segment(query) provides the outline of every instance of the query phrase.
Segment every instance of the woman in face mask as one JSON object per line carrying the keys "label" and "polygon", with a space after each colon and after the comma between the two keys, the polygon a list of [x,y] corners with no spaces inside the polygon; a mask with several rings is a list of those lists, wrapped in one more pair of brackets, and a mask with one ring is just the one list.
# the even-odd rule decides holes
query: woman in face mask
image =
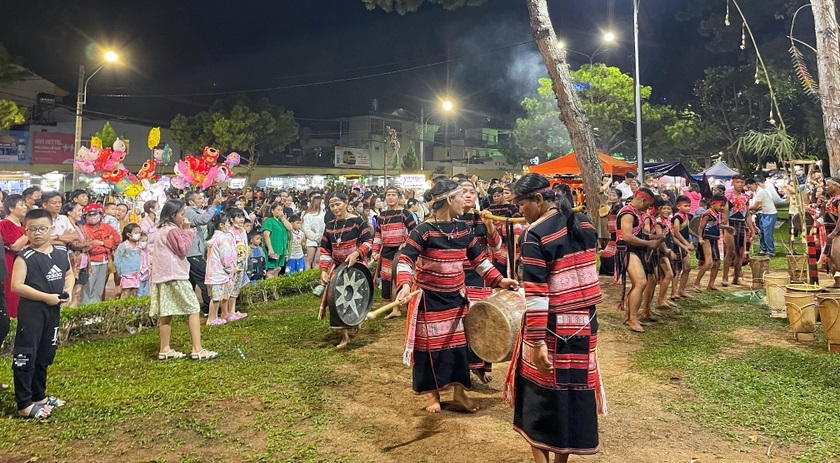
{"label": "woman in face mask", "polygon": [[70,304],[67,306],[72,307],[78,306],[81,300],[82,288],[87,284],[89,277],[89,259],[88,252],[92,247],[91,242],[86,235],[81,224],[84,215],[82,206],[74,202],[65,203],[62,209],[62,214],[68,217],[69,220],[79,235],[79,239],[75,240],[67,245],[70,251],[70,258],[71,268],[75,274],[76,280]]}
{"label": "woman in face mask", "polygon": [[144,203],[143,207],[144,213],[143,218],[139,221],[140,230],[148,236],[148,241],[151,242],[154,236],[158,220],[157,216],[158,204],[157,200],[151,200]]}
{"label": "woman in face mask", "polygon": [[120,276],[120,285],[122,290],[121,294],[123,298],[135,296],[140,285],[141,281],[141,257],[142,251],[140,242],[141,236],[141,230],[140,226],[134,223],[130,223],[123,228],[122,241],[114,253],[114,262],[117,272]]}

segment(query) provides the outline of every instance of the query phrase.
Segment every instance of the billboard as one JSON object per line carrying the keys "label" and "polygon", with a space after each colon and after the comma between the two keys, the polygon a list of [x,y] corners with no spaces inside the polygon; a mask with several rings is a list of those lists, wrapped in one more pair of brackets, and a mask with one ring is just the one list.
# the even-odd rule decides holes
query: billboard
{"label": "billboard", "polygon": [[28,153],[29,149],[29,136],[28,132],[22,131],[2,131],[0,134],[0,163],[28,163],[29,159]]}
{"label": "billboard", "polygon": [[366,169],[370,168],[370,154],[367,149],[336,147],[335,150],[335,167],[348,168],[359,168]]}
{"label": "billboard", "polygon": [[32,133],[32,141],[31,158],[33,164],[72,164],[74,157],[74,133],[46,132],[38,131]]}

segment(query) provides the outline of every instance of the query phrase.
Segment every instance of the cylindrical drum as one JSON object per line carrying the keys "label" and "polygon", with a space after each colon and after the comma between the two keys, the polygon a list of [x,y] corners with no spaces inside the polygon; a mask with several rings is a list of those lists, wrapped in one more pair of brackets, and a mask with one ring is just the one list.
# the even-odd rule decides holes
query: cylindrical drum
{"label": "cylindrical drum", "polygon": [[464,318],[464,329],[470,347],[476,355],[484,361],[496,363],[510,360],[519,332],[522,318],[526,310],[525,299],[520,293],[507,290],[497,290],[492,295],[473,304]]}
{"label": "cylindrical drum", "polygon": [[790,277],[786,274],[769,272],[764,275],[765,290],[766,296],[766,301],[771,310],[771,317],[776,318],[782,318],[786,317],[786,303],[785,299],[786,287],[790,282]]}
{"label": "cylindrical drum", "polygon": [[765,256],[758,256],[756,257],[751,257],[750,264],[752,275],[752,282],[751,289],[756,290],[764,287],[764,274],[768,272],[770,267],[770,258]]}
{"label": "cylindrical drum", "polygon": [[834,293],[822,294],[817,297],[820,318],[827,343],[828,350],[833,351],[840,350],[840,320],[840,291]]}
{"label": "cylindrical drum", "polygon": [[791,284],[802,283],[807,283],[809,274],[808,269],[808,260],[807,256],[801,255],[788,255],[787,258],[789,275]]}
{"label": "cylindrical drum", "polygon": [[813,341],[816,322],[816,314],[815,293],[821,290],[820,286],[816,285],[800,284],[792,284],[787,286],[788,291],[785,296],[787,314],[791,329],[794,334],[795,339],[802,341]]}

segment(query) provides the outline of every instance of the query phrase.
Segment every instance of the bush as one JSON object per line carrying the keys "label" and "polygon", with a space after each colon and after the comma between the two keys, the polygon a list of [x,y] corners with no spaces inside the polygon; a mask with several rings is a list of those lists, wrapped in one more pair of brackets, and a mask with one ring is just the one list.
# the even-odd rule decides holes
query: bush
{"label": "bush", "polygon": [[[93,336],[110,335],[127,331],[133,333],[145,327],[154,327],[157,320],[149,316],[150,297],[145,296],[130,298],[104,301],[77,307],[61,309],[59,335],[59,343],[64,344],[86,339]],[[243,307],[277,300],[284,296],[301,294],[311,291],[320,281],[320,270],[314,269],[295,274],[261,281],[256,284],[250,284],[243,288],[240,294],[240,302]],[[8,351],[13,344],[16,331],[16,319],[12,319],[10,333],[3,350]]]}

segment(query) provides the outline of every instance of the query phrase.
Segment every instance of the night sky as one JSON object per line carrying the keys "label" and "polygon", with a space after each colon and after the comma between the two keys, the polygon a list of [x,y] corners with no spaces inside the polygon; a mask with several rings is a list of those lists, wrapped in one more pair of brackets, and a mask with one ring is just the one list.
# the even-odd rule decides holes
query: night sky
{"label": "night sky", "polygon": [[[205,1],[94,1],[30,0],[4,3],[5,26],[0,30],[0,41],[30,69],[75,95],[79,64],[84,64],[90,72],[100,64],[98,56],[86,56],[96,44],[119,51],[123,65],[106,68],[91,81],[87,109],[133,120],[166,124],[177,113],[193,114],[206,108],[216,98],[247,90],[272,89],[248,94],[267,97],[293,111],[305,126],[307,121],[365,113],[375,97],[382,111],[401,107],[418,114],[422,106],[432,112],[439,95],[449,94],[457,104],[460,117],[469,122],[488,119],[508,126],[520,114],[519,101],[537,88],[537,78],[547,75],[532,35],[523,0],[490,0],[482,6],[449,12],[437,6],[424,6],[419,13],[402,16],[366,10],[359,0]],[[694,25],[676,22],[674,15],[685,0],[642,0],[640,36],[643,85],[653,85],[655,97],[678,103],[689,101],[692,84],[716,58],[702,50],[702,40]],[[587,54],[594,52],[610,20],[620,41],[597,59],[633,72],[632,0],[551,0],[553,24],[569,47]],[[575,67],[588,59],[570,53],[569,59]],[[66,102],[72,106],[76,98],[71,95]]]}

